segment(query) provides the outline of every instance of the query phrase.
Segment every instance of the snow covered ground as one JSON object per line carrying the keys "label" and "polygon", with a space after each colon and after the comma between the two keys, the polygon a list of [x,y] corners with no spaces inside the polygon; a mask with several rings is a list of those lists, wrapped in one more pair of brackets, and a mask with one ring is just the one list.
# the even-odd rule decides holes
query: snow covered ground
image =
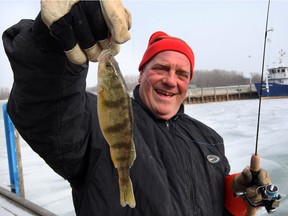
{"label": "snow covered ground", "polygon": [[[231,165],[231,173],[240,172],[244,167],[250,163],[250,159],[255,149],[257,120],[258,106],[258,100],[241,100],[243,101],[217,102],[213,103],[185,105],[186,113],[210,126],[223,136],[226,147],[226,153]],[[264,99],[262,103],[261,118],[259,134],[259,143],[258,152],[261,157],[261,167],[265,168],[269,173],[274,184],[278,187],[282,197],[280,206],[273,215],[288,215],[288,203],[287,198],[288,188],[287,184],[288,174],[288,112],[288,99],[274,99],[268,100]],[[21,148],[24,177],[25,193],[27,199],[61,216],[75,215],[71,197],[71,191],[68,183],[53,172],[43,161],[39,156],[32,152],[29,146],[22,140],[21,143]],[[0,119],[0,186],[9,189],[9,179],[7,159],[3,119],[1,110]],[[257,215],[268,215],[264,209],[259,211]],[[0,104],[2,109],[2,101]]]}

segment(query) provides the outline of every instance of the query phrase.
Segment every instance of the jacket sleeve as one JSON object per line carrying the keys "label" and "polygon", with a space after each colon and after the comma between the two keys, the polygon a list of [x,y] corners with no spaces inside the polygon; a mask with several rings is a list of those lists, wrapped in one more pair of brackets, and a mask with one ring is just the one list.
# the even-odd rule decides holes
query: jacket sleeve
{"label": "jacket sleeve", "polygon": [[74,65],[68,61],[64,53],[56,40],[50,34],[48,29],[44,24],[39,15],[35,21],[29,20],[22,20],[17,24],[6,30],[2,35],[5,51],[9,59],[14,75],[14,81],[10,96],[8,103],[8,112],[15,126],[26,141],[32,148],[36,152],[59,174],[66,179],[70,180],[80,175],[83,169],[84,164],[83,159],[88,143],[91,126],[91,113],[89,110],[90,105],[85,90],[86,77],[88,69],[88,64],[78,65]]}
{"label": "jacket sleeve", "polygon": [[235,178],[238,173],[235,174],[227,175],[225,179],[225,189],[226,187],[225,194],[225,209],[232,215],[245,216],[247,211],[247,206],[245,202],[242,198],[235,198],[231,187],[233,179]]}

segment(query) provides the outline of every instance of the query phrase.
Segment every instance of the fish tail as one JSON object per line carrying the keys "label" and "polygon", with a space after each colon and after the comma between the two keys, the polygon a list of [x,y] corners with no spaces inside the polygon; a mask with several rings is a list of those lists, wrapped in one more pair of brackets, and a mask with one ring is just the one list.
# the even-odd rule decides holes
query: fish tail
{"label": "fish tail", "polygon": [[120,202],[122,207],[124,207],[128,204],[130,208],[135,208],[136,204],[135,198],[134,195],[132,182],[130,178],[131,177],[127,177],[129,178],[124,181],[119,180],[120,190]]}

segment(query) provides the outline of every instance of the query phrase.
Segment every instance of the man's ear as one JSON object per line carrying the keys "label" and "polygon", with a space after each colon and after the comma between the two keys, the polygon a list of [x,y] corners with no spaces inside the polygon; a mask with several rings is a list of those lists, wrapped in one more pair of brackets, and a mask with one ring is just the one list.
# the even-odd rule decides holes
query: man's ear
{"label": "man's ear", "polygon": [[138,79],[138,83],[142,83],[141,82],[143,76],[143,72],[144,74],[143,69],[141,72],[140,70],[140,74]]}

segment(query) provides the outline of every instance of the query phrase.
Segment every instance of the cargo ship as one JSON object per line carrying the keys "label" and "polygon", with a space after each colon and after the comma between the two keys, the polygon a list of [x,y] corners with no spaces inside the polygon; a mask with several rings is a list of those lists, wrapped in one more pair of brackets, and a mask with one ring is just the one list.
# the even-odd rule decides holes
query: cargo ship
{"label": "cargo ship", "polygon": [[[288,67],[283,65],[283,58],[286,53],[281,50],[279,53],[280,53],[279,63],[280,67],[274,67],[267,69],[267,75],[265,81],[262,82],[262,86],[261,87],[261,82],[253,84],[255,85],[258,95],[264,97],[288,97]],[[262,92],[261,90],[262,87]]]}

